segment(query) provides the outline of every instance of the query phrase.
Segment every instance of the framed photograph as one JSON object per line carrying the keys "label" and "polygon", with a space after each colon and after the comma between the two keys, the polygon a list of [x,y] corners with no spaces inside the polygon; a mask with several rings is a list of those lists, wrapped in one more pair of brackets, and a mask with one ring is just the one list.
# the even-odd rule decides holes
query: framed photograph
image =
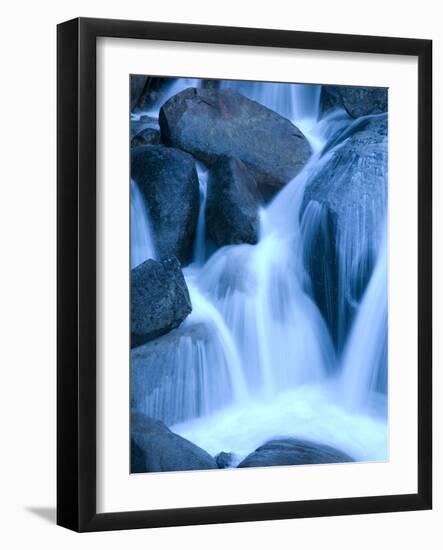
{"label": "framed photograph", "polygon": [[432,207],[432,42],[426,40],[80,18],[58,25],[58,490],[57,523],[76,532],[430,509],[432,505]]}

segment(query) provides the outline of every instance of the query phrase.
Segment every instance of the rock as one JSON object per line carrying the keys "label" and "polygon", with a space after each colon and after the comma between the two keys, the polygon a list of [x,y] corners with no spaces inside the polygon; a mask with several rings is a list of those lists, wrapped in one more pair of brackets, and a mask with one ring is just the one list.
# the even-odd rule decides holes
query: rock
{"label": "rock", "polygon": [[141,145],[156,145],[160,144],[160,133],[158,129],[147,127],[134,136],[131,141],[131,146],[134,147]]}
{"label": "rock", "polygon": [[222,469],[229,468],[232,464],[234,460],[234,456],[233,453],[227,452],[220,452],[219,454],[215,456],[215,460],[218,467],[218,468]]}
{"label": "rock", "polygon": [[152,419],[139,413],[132,413],[131,418],[131,473],[180,471],[216,469],[217,465],[214,459],[207,452],[168,429],[162,422]]}
{"label": "rock", "polygon": [[159,256],[163,258],[174,255],[182,262],[186,262],[191,259],[199,208],[199,184],[194,160],[191,155],[177,149],[165,147],[161,145],[147,145],[134,148],[131,155],[132,165],[131,176],[137,183],[146,205],[152,225],[156,246]]}
{"label": "rock", "polygon": [[242,161],[255,178],[263,197],[267,199],[271,197],[300,171],[310,156],[311,150],[308,142],[299,129],[282,116],[230,89],[223,90],[188,88],[169,99],[162,107],[160,111],[159,121],[163,142],[167,144],[187,151],[208,165],[212,165],[222,156],[234,157]]}
{"label": "rock", "polygon": [[159,131],[158,120],[149,116],[143,115],[137,120],[131,120],[130,125],[130,132],[131,140],[138,134],[142,132],[142,131],[146,129],[150,129]]}
{"label": "rock", "polygon": [[209,236],[217,246],[243,243],[256,244],[258,237],[259,222],[258,215],[258,208],[262,200],[255,179],[240,160],[227,157],[220,157],[209,172],[206,208],[206,225]]}
{"label": "rock", "polygon": [[383,233],[386,214],[387,194],[387,115],[378,115],[357,120],[338,138],[326,146],[326,151],[317,169],[311,176],[307,184],[301,208],[305,250],[305,264],[310,275],[314,298],[328,324],[338,351],[342,349],[356,308],[362,296],[373,269],[377,250]]}
{"label": "rock", "polygon": [[289,437],[269,441],[247,456],[238,466],[238,468],[254,467],[277,466],[301,465],[310,464],[324,464],[350,462],[354,461],[350,456],[332,447],[314,442]]}
{"label": "rock", "polygon": [[133,112],[137,106],[144,89],[146,85],[148,79],[146,76],[136,75],[131,75],[130,83],[131,103],[131,111]]}
{"label": "rock", "polygon": [[[162,421],[169,426],[193,418],[209,414],[229,403],[233,399],[232,387],[230,381],[228,360],[218,334],[209,324],[201,322],[192,323],[190,318],[178,328],[159,338],[131,350],[131,409]],[[232,388],[226,393],[224,388]]]}
{"label": "rock", "polygon": [[178,260],[172,257],[159,262],[149,259],[131,270],[131,343],[132,347],[140,345],[170,331],[174,328],[178,327],[192,310],[189,294]]}
{"label": "rock", "polygon": [[[136,101],[132,104],[132,112],[149,111],[161,100],[162,95],[169,85],[172,79],[171,78],[155,77],[148,77],[133,75],[131,78],[131,91],[133,85],[141,87],[141,90],[137,97]],[[143,87],[136,81],[139,79],[144,81]],[[132,99],[132,92],[131,97]]]}
{"label": "rock", "polygon": [[387,88],[366,87],[344,86],[332,86],[327,85],[322,86],[320,98],[320,110],[323,114],[333,108],[341,107],[345,109],[352,117],[356,118],[371,114],[378,114],[387,112],[388,106],[388,92]]}

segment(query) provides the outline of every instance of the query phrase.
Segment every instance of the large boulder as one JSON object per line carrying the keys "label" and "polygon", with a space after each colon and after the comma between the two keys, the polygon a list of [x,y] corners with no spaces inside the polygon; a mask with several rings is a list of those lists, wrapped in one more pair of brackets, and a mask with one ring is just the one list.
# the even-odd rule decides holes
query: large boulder
{"label": "large boulder", "polygon": [[302,465],[309,464],[323,464],[352,462],[353,460],[350,456],[330,446],[304,440],[289,437],[271,440],[258,448],[252,453],[247,456],[238,466],[238,468],[254,467],[277,466]]}
{"label": "large boulder", "polygon": [[151,259],[144,262],[131,270],[131,343],[132,347],[140,345],[170,331],[174,328],[178,327],[192,310],[189,294],[178,260],[172,257],[159,262]]}
{"label": "large boulder", "polygon": [[209,236],[218,247],[231,244],[248,243],[253,244],[257,243],[259,226],[258,209],[262,200],[254,178],[241,160],[227,157],[220,157],[209,171],[206,208],[206,225]]}
{"label": "large boulder", "polygon": [[331,143],[326,145],[325,154],[307,184],[301,209],[305,251],[305,264],[310,275],[313,295],[329,326],[338,351],[342,349],[355,311],[370,278],[383,232],[386,216],[387,194],[387,115],[378,115],[357,120]]}
{"label": "large boulder", "polygon": [[213,327],[207,323],[200,322],[192,323],[190,318],[178,328],[152,341],[131,350],[131,409],[162,421],[169,426],[193,418],[209,414],[213,411],[229,403],[232,398],[232,390],[228,364],[229,358],[225,354],[223,345]]}
{"label": "large boulder", "polygon": [[148,211],[152,226],[157,253],[162,258],[174,255],[182,262],[187,262],[191,258],[199,208],[199,184],[194,160],[192,156],[180,150],[159,145],[145,145],[133,149],[131,156],[132,169],[131,176],[137,183]]}
{"label": "large boulder", "polygon": [[158,472],[218,469],[215,459],[205,451],[194,444],[169,430],[162,422],[150,418],[140,413],[132,413],[131,418],[131,473]]}
{"label": "large boulder", "polygon": [[206,164],[212,165],[222,156],[234,157],[242,161],[253,175],[264,197],[268,198],[275,194],[278,190],[299,173],[311,154],[309,143],[297,127],[282,116],[230,89],[223,90],[188,88],[169,99],[161,108],[159,119],[163,142],[170,145],[187,151]]}
{"label": "large boulder", "polygon": [[320,110],[323,115],[330,110],[336,108],[342,108],[346,110],[350,116],[356,118],[367,115],[385,113],[388,109],[388,88],[372,87],[342,86],[323,85],[321,90],[320,101]]}

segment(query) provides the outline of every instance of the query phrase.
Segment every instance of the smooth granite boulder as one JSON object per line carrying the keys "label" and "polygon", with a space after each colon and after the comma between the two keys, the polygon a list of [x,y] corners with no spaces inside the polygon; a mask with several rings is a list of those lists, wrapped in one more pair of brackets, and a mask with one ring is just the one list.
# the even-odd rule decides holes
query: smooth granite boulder
{"label": "smooth granite boulder", "polygon": [[332,447],[314,442],[289,437],[287,438],[281,438],[269,441],[258,448],[244,459],[238,466],[238,468],[254,467],[277,466],[302,465],[309,464],[323,464],[352,462],[353,460],[350,456]]}
{"label": "smooth granite boulder", "polygon": [[378,115],[359,119],[326,146],[324,155],[307,183],[301,210],[301,217],[305,255],[305,264],[310,277],[314,298],[328,324],[338,351],[342,349],[356,309],[370,278],[385,225],[387,201],[387,115]]}
{"label": "smooth granite boulder", "polygon": [[189,294],[178,260],[173,257],[160,261],[149,259],[131,270],[131,347],[139,346],[162,335],[179,326],[192,310]]}
{"label": "smooth granite boulder", "polygon": [[174,255],[184,264],[191,259],[199,208],[199,185],[195,162],[192,156],[180,150],[159,145],[146,145],[133,148],[131,158],[132,165],[131,176],[138,185],[148,212],[151,223],[158,254],[162,258]]}
{"label": "smooth granite boulder", "polygon": [[131,147],[136,147],[142,145],[156,145],[160,144],[161,140],[160,131],[157,129],[148,126],[142,130],[132,138],[131,143]]}
{"label": "smooth granite boulder", "polygon": [[321,90],[320,101],[320,112],[324,114],[334,108],[342,108],[346,110],[350,116],[356,118],[372,114],[378,114],[387,112],[388,108],[388,88],[372,87],[342,86],[323,85]]}
{"label": "smooth granite boulder", "polygon": [[268,199],[299,173],[311,155],[310,145],[300,130],[284,117],[231,89],[220,90],[197,88],[188,88],[169,99],[162,107],[160,111],[159,121],[162,137],[164,143],[188,152],[211,167],[222,156],[234,157],[242,161],[254,177],[264,198]]}
{"label": "smooth granite boulder", "polygon": [[132,413],[131,418],[131,473],[158,472],[218,469],[215,459],[205,451],[187,440],[169,430],[161,421],[155,420],[139,413]]}
{"label": "smooth granite boulder", "polygon": [[219,246],[244,243],[255,244],[258,238],[259,222],[258,209],[262,201],[255,179],[246,167],[240,160],[228,157],[221,157],[214,165],[209,172],[206,208],[206,225],[209,237]]}

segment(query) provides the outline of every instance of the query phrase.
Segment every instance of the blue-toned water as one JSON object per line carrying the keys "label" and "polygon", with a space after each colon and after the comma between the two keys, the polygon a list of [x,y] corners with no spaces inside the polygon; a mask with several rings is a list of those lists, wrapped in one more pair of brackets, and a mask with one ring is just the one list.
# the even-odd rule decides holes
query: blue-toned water
{"label": "blue-toned water", "polygon": [[[359,460],[384,460],[387,456],[386,394],[387,390],[387,263],[386,238],[380,239],[385,223],[384,211],[377,212],[381,221],[375,236],[362,235],[375,248],[376,264],[363,297],[355,305],[355,316],[342,353],[337,357],[329,330],[309,290],[310,282],[304,259],[310,236],[324,220],[321,212],[313,204],[301,215],[304,191],[311,175],[328,157],[321,154],[334,137],[353,122],[344,111],[333,111],[323,118],[319,117],[320,86],[224,81],[220,87],[232,88],[290,119],[301,129],[311,144],[313,155],[299,175],[281,190],[260,214],[260,236],[257,245],[245,244],[226,246],[209,255],[205,230],[205,205],[207,172],[203,165],[198,165],[200,188],[200,211],[194,248],[194,261],[183,270],[190,289],[193,312],[183,326],[206,322],[217,341],[220,362],[229,365],[229,376],[212,382],[216,387],[207,387],[208,375],[199,398],[205,401],[204,414],[174,425],[172,429],[213,454],[223,451],[235,452],[238,460],[272,437],[297,436],[333,445]],[[192,356],[200,371],[209,373],[215,368],[200,342]],[[188,392],[187,402],[196,398],[195,384],[185,385],[181,373],[180,380],[169,379],[168,384],[180,383],[182,392]],[[188,341],[185,349],[177,349],[176,361],[190,361]],[[215,391],[223,395],[223,406],[212,406],[208,397]],[[188,86],[182,79],[171,83],[167,96]],[[351,268],[354,251],[346,249],[347,241],[340,243]],[[343,275],[336,291],[348,283]],[[144,231],[149,230],[149,222],[143,223]],[[162,419],[162,410],[157,410],[156,416]],[[164,388],[165,397],[171,390]],[[162,401],[167,408],[167,396]]]}
{"label": "blue-toned water", "polygon": [[141,193],[136,183],[131,179],[131,268],[135,267],[148,259],[156,259],[156,254],[153,236],[147,209],[145,207]]}

